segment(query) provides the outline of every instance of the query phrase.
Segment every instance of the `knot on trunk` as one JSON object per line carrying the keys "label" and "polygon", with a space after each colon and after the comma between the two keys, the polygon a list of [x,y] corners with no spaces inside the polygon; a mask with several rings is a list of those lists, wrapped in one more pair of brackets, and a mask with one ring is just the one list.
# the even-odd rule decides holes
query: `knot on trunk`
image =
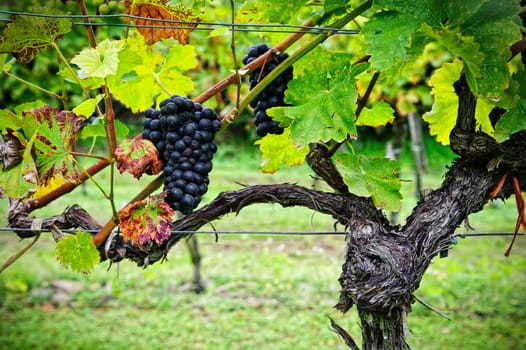
{"label": "knot on trunk", "polygon": [[358,224],[348,237],[348,249],[345,262],[342,267],[342,272],[339,281],[342,288],[339,302],[335,307],[343,312],[347,311],[355,304],[361,309],[388,310],[395,307],[411,304],[412,298],[410,294],[417,288],[417,284],[412,276],[412,266],[408,266],[408,262],[412,261],[412,252],[404,237],[393,232],[382,232],[381,226],[373,223]]}

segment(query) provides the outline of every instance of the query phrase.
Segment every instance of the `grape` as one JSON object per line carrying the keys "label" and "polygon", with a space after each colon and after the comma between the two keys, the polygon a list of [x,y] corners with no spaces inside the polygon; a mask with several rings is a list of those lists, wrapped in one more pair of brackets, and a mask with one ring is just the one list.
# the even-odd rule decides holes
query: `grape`
{"label": "grape", "polygon": [[118,2],[114,0],[112,0],[108,2],[108,5],[109,9],[112,13],[116,11],[118,8]]}
{"label": "grape", "polygon": [[119,2],[117,9],[117,12],[120,13],[125,13],[126,11],[126,6],[123,2]]}
{"label": "grape", "polygon": [[221,128],[221,123],[212,109],[196,103],[185,97],[175,95],[160,102],[160,109],[149,108],[145,112],[142,137],[152,141],[156,146],[164,167],[164,184],[166,195],[165,201],[174,209],[186,215],[192,212],[201,201],[201,196],[207,192],[209,183],[208,173],[212,170],[212,158],[218,147],[212,142],[217,131]]}
{"label": "grape", "polygon": [[[282,134],[284,129],[265,112],[269,107],[285,106],[284,95],[288,82],[292,79],[293,73],[292,65],[278,77],[250,102],[250,106],[254,108],[255,117],[254,122],[257,134],[262,137],[268,134]],[[285,53],[281,53],[276,57],[269,59],[262,68],[262,71],[257,70],[250,73],[249,78],[250,89],[253,89],[261,79],[267,75],[289,56]],[[248,64],[269,50],[269,47],[265,44],[260,44],[249,47],[247,54],[243,58],[244,64]]]}
{"label": "grape", "polygon": [[108,5],[104,3],[98,7],[99,14],[104,15],[109,14],[110,10]]}

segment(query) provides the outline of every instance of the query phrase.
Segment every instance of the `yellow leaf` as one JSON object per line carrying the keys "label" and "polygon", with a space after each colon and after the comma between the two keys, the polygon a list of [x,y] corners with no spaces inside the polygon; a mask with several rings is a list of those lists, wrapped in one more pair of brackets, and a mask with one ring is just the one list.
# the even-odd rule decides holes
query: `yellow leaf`
{"label": "yellow leaf", "polygon": [[66,181],[61,175],[57,174],[53,176],[52,176],[49,181],[45,185],[41,184],[37,186],[37,191],[33,194],[33,198],[38,198],[47,194],[58,188],[63,185]]}
{"label": "yellow leaf", "polygon": [[288,166],[300,165],[304,162],[305,158],[309,151],[309,146],[299,149],[294,146],[293,141],[290,137],[290,129],[286,128],[283,134],[277,135],[269,134],[254,143],[260,146],[260,150],[262,154],[262,171],[265,173],[273,173],[279,170],[282,164],[284,163]]}

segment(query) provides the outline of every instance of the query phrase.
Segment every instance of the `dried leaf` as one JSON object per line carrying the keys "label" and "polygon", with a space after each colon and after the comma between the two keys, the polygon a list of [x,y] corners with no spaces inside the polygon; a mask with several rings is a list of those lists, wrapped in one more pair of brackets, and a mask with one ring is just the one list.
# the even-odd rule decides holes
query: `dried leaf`
{"label": "dried leaf", "polygon": [[141,247],[149,243],[154,242],[161,245],[170,235],[172,227],[172,219],[174,215],[173,209],[164,201],[165,195],[164,192],[158,195],[150,196],[148,199],[132,203],[121,210],[119,217],[121,231],[125,241],[129,241]]}
{"label": "dried leaf", "polygon": [[[179,41],[180,44],[188,44],[189,40],[189,35],[197,25],[199,18],[193,14],[191,10],[187,10],[182,6],[175,8],[166,5],[167,0],[152,0],[148,1],[143,1],[127,2],[127,13],[134,16],[150,18],[152,19],[134,18],[132,20],[144,38],[147,45],[150,45],[164,38],[173,38]],[[160,18],[167,21],[159,21]]]}
{"label": "dried leaf", "polygon": [[0,162],[2,162],[2,170],[4,171],[10,168],[19,163],[22,159],[21,154],[23,150],[23,147],[19,140],[10,133],[9,133],[3,137],[7,140],[4,144],[0,144]]}
{"label": "dried leaf", "polygon": [[162,167],[162,163],[159,158],[157,150],[155,146],[151,141],[142,139],[127,139],[119,145],[115,151],[115,156],[118,168],[121,173],[126,171],[133,175],[135,178],[139,179],[142,174],[146,173],[154,175],[160,173]]}

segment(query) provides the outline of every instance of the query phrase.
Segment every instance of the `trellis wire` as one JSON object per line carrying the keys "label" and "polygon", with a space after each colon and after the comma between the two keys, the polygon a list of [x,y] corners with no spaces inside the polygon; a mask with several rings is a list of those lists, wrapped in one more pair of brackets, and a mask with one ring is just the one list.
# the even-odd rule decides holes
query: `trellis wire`
{"label": "trellis wire", "polygon": [[[0,10],[0,14],[53,18],[83,19],[104,18],[124,18],[154,22],[159,22],[163,23],[159,25],[152,24],[152,25],[125,23],[97,23],[73,22],[73,25],[92,26],[134,27],[138,28],[181,29],[186,29],[212,31],[220,27],[234,28],[235,31],[244,32],[257,32],[262,33],[266,32],[289,33],[295,33],[300,32],[312,34],[319,34],[327,32],[332,32],[339,34],[358,34],[360,30],[328,27],[323,26],[317,27],[289,24],[261,24],[229,23],[198,21],[189,21],[173,20],[136,16],[124,14],[96,15],[62,15],[22,12],[6,10]],[[11,22],[12,18],[1,18],[0,21],[7,22]],[[290,29],[270,29],[275,27],[284,28],[292,28]],[[171,23],[175,25],[163,25],[165,23]]]}
{"label": "trellis wire", "polygon": [[[349,232],[335,231],[266,231],[230,230],[226,231],[220,230],[197,231],[187,230],[172,230],[171,234],[194,234],[217,235],[221,234],[232,235],[283,235],[322,236],[345,235]],[[484,233],[480,232],[474,233],[460,233],[452,235],[452,237],[462,238],[473,237],[487,237],[510,236],[516,235],[515,233],[507,232]],[[20,228],[0,227],[0,232],[24,232],[31,231],[37,233],[51,232],[51,229],[43,228],[38,229],[24,228]],[[100,231],[98,230],[68,229],[60,229],[61,232],[68,233],[86,232],[91,233],[96,233]]]}

